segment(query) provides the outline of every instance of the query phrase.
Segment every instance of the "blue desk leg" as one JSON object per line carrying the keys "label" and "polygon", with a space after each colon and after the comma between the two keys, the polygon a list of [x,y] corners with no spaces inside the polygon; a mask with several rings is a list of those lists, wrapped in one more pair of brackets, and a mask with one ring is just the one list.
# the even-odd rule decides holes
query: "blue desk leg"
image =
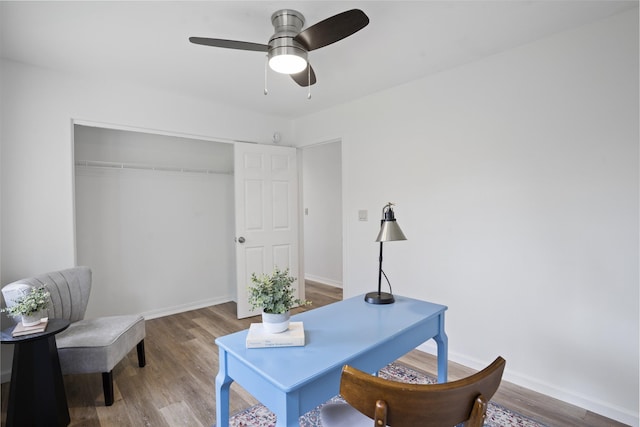
{"label": "blue desk leg", "polygon": [[438,382],[443,383],[447,382],[448,370],[448,338],[445,332],[444,327],[444,314],[440,314],[440,321],[439,334],[433,337],[437,344],[437,353],[438,375]]}
{"label": "blue desk leg", "polygon": [[219,350],[219,371],[216,377],[216,427],[229,427],[229,396],[230,386],[233,381],[227,374],[227,352],[221,348]]}
{"label": "blue desk leg", "polygon": [[276,421],[276,427],[299,427],[299,418],[301,414],[299,412],[299,394],[296,392],[292,392],[287,394],[285,398],[284,407],[281,406],[278,412],[283,416],[277,416]]}

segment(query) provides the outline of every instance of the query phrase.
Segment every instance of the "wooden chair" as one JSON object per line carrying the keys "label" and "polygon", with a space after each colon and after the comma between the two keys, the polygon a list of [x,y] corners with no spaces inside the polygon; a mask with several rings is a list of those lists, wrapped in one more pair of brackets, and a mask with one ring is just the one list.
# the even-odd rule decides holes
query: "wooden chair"
{"label": "wooden chair", "polygon": [[409,384],[383,379],[366,373],[347,365],[343,367],[340,388],[340,394],[348,404],[343,403],[327,404],[321,410],[322,425],[326,427],[342,427],[371,426],[373,421],[374,427],[390,426],[395,427],[433,427],[454,426],[462,423],[466,427],[483,427],[488,402],[499,387],[506,362],[502,357],[498,357],[494,362],[481,371],[464,379],[442,384]]}
{"label": "wooden chair", "polygon": [[25,279],[9,284],[1,289],[5,299],[8,293],[45,285],[50,293],[49,318],[68,319],[71,323],[67,330],[56,335],[56,340],[61,368],[63,375],[72,374],[101,373],[102,377],[105,406],[110,406],[114,403],[113,369],[133,348],[137,347],[138,365],[143,368],[146,363],[144,344],[145,332],[145,319],[140,315],[128,315],[108,316],[89,319],[84,319],[91,289],[92,273],[88,267],[77,267],[64,270],[52,272]]}

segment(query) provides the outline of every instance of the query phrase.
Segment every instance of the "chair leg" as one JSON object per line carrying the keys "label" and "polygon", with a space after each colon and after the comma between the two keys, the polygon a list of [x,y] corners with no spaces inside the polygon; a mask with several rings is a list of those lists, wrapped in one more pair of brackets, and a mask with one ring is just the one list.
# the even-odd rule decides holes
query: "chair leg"
{"label": "chair leg", "polygon": [[114,400],[113,377],[112,371],[102,373],[103,389],[105,402],[105,406],[110,406],[113,404]]}
{"label": "chair leg", "polygon": [[138,357],[139,367],[144,367],[146,364],[145,349],[144,344],[144,340],[141,340],[137,345],[137,353]]}
{"label": "chair leg", "polygon": [[383,400],[377,400],[374,413],[374,426],[387,426],[387,418],[388,408],[387,403]]}
{"label": "chair leg", "polygon": [[[107,372],[102,372],[103,388],[105,402],[105,406],[109,406],[113,405],[114,401],[113,376],[113,371]],[[137,345],[137,351],[139,366],[143,368],[146,364],[146,361],[144,345],[144,340],[141,340]]]}
{"label": "chair leg", "polygon": [[464,423],[464,427],[482,427],[484,424],[488,403],[482,394],[481,394],[475,399],[470,418]]}

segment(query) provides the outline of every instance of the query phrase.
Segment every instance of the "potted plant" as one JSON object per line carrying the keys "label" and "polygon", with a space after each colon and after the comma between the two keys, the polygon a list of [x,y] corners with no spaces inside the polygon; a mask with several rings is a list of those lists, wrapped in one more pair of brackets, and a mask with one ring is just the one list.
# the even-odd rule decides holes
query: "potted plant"
{"label": "potted plant", "polygon": [[31,288],[31,290],[23,296],[16,299],[10,307],[3,308],[1,311],[6,313],[11,316],[16,317],[21,316],[21,321],[24,326],[33,326],[38,324],[44,316],[44,312],[47,310],[49,303],[49,298],[50,294],[44,284],[43,286]]}
{"label": "potted plant", "polygon": [[311,301],[298,299],[295,295],[295,290],[292,285],[296,278],[289,276],[289,268],[283,271],[276,267],[271,275],[264,274],[257,276],[254,272],[251,276],[252,286],[248,287],[249,293],[249,303],[253,310],[259,309],[262,310],[262,319],[265,330],[270,333],[278,333],[286,331],[289,325],[290,309],[296,305],[310,305]]}

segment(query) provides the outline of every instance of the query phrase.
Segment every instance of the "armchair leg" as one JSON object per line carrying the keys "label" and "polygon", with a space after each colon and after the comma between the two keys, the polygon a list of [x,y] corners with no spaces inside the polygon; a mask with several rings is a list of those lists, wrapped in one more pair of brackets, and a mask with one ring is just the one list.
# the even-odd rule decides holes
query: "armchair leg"
{"label": "armchair leg", "polygon": [[[105,406],[112,406],[114,402],[113,374],[113,373],[112,371],[102,373],[103,389],[105,402]],[[146,365],[146,361],[144,345],[144,340],[141,340],[137,345],[137,352],[139,367],[143,367]]]}
{"label": "armchair leg", "polygon": [[114,400],[113,377],[112,371],[102,373],[103,389],[105,402],[105,406],[110,406],[113,404]]}
{"label": "armchair leg", "polygon": [[139,367],[144,367],[146,364],[145,349],[144,344],[144,340],[141,340],[137,345],[137,353],[138,357]]}

